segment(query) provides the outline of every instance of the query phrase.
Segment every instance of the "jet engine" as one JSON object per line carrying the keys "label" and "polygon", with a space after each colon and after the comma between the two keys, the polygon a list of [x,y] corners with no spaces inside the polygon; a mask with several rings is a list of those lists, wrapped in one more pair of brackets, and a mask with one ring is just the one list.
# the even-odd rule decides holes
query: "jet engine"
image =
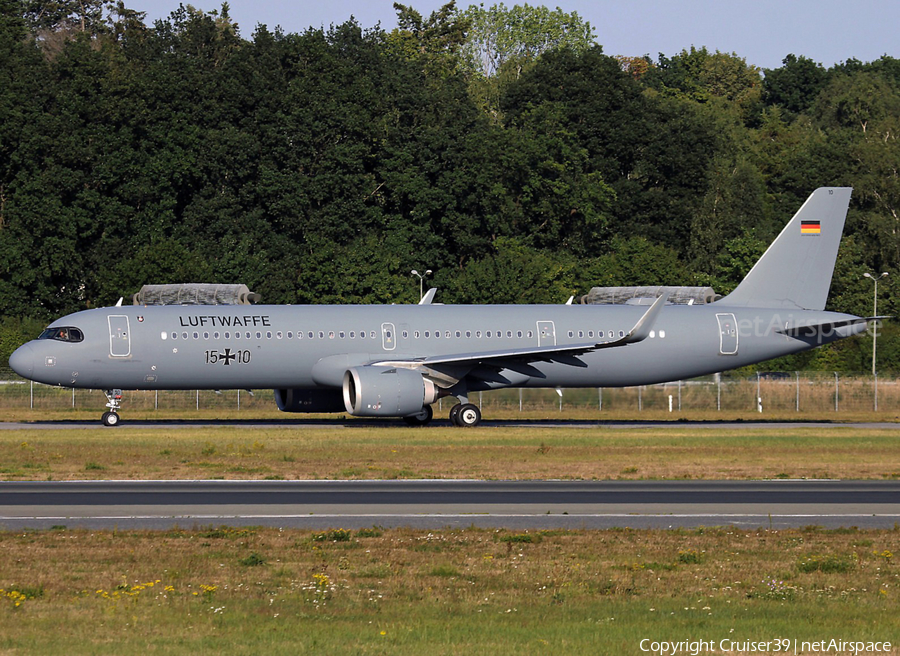
{"label": "jet engine", "polygon": [[343,398],[346,411],[355,416],[378,416],[401,417],[413,415],[438,399],[439,391],[433,382],[423,377],[421,373],[409,369],[389,367],[363,366],[349,369],[345,372],[343,382]]}
{"label": "jet engine", "polygon": [[344,412],[344,407],[340,390],[334,389],[274,389],[276,405],[280,411],[294,413],[323,413]]}

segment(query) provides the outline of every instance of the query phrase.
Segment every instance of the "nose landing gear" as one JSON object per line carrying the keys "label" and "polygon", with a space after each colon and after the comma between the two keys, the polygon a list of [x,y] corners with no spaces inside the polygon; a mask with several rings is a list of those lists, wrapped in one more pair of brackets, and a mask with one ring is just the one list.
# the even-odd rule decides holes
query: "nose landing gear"
{"label": "nose landing gear", "polygon": [[120,418],[117,412],[120,406],[122,397],[122,389],[114,389],[112,390],[105,390],[104,393],[108,400],[107,406],[110,410],[103,413],[101,421],[106,426],[110,427],[119,425]]}

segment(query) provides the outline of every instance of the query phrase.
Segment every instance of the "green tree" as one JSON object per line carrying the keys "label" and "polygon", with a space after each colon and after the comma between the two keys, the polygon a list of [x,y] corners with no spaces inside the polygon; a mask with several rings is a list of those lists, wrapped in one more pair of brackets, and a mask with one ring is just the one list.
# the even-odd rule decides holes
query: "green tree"
{"label": "green tree", "polygon": [[448,287],[446,297],[453,302],[478,304],[535,303],[562,303],[575,293],[572,284],[572,272],[574,261],[563,254],[553,254],[532,248],[513,238],[500,238],[494,242],[492,252],[481,258],[469,260],[453,278]]}
{"label": "green tree", "polygon": [[430,76],[443,78],[458,71],[460,62],[459,54],[466,40],[466,34],[470,26],[470,21],[456,10],[456,0],[451,0],[434,12],[426,19],[418,12],[411,7],[395,2],[393,6],[397,14],[398,26],[388,37],[386,43],[391,50],[405,58],[423,62]]}
{"label": "green tree", "polygon": [[509,9],[502,3],[486,8],[482,5],[471,5],[461,14],[471,25],[464,48],[464,55],[471,70],[478,75],[487,78],[497,75],[504,67],[510,67],[517,79],[526,64],[535,60],[544,53],[557,48],[566,48],[576,52],[583,52],[595,44],[594,28],[574,11],[567,13],[559,8],[551,10],[544,6],[516,5]]}
{"label": "green tree", "polygon": [[763,101],[768,105],[776,105],[794,114],[805,112],[809,108],[828,81],[828,73],[821,65],[806,57],[789,54],[783,59],[781,68],[773,69],[766,69],[763,84]]}

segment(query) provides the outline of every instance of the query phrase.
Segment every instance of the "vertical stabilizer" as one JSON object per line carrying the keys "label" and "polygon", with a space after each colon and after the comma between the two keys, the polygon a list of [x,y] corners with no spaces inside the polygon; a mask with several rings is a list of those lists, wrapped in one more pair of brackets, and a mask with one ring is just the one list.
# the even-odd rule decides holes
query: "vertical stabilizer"
{"label": "vertical stabilizer", "polygon": [[723,305],[755,307],[824,310],[848,208],[852,189],[823,187],[815,190],[734,291],[716,303]]}

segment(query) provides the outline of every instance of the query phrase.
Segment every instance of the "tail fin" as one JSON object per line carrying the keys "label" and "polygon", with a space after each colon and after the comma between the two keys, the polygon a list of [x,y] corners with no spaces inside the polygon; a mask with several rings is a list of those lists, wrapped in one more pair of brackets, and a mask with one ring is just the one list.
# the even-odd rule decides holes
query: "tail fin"
{"label": "tail fin", "polygon": [[734,306],[823,310],[825,306],[848,208],[852,189],[823,187],[815,190],[734,291],[716,303]]}

